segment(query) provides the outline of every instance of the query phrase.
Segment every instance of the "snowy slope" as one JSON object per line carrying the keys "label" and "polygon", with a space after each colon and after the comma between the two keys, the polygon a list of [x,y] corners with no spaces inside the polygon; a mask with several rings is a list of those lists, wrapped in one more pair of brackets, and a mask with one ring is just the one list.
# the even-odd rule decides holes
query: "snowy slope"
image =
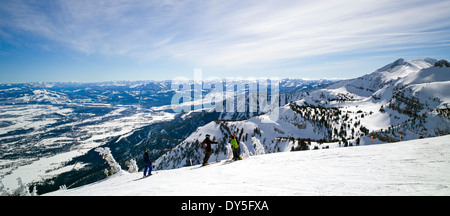
{"label": "snowy slope", "polygon": [[329,107],[338,107],[342,110],[372,112],[370,118],[361,119],[361,125],[367,128],[377,136],[390,137],[385,140],[393,139],[398,141],[400,136],[407,139],[414,139],[420,134],[427,136],[436,136],[448,134],[450,130],[450,122],[448,118],[450,99],[449,93],[450,87],[450,67],[435,67],[436,60],[431,59],[417,60],[408,60],[400,59],[367,75],[355,79],[342,81],[320,90],[313,92],[310,97],[296,101],[297,104],[318,105]]}
{"label": "snowy slope", "polygon": [[200,127],[178,145],[163,155],[155,161],[155,166],[159,169],[170,169],[183,167],[191,163],[194,164],[201,164],[203,151],[198,143],[202,142],[206,134],[210,134],[213,140],[221,142],[223,145],[212,145],[213,149],[211,160],[222,160],[227,158],[228,152],[226,145],[229,145],[229,138],[232,133],[236,133],[240,141],[241,153],[244,155],[254,154],[255,150],[254,142],[260,142],[264,147],[266,153],[284,152],[290,151],[292,147],[299,143],[288,138],[308,137],[314,140],[319,140],[324,139],[328,131],[326,127],[320,127],[313,122],[303,119],[301,115],[288,107],[281,107],[279,110],[279,118],[274,118],[274,122],[269,118],[269,114],[257,116],[251,118],[247,120],[235,121],[214,121],[202,127]]}
{"label": "snowy slope", "polygon": [[[400,59],[367,75],[354,79],[341,81],[322,89],[289,95],[291,102],[279,108],[279,116],[272,121],[268,121],[272,112],[240,121],[216,121],[199,128],[176,147],[172,149],[158,159],[155,163],[159,169],[170,169],[182,167],[188,164],[200,164],[202,151],[197,142],[201,142],[206,134],[210,134],[217,141],[228,144],[228,137],[233,133],[237,134],[241,143],[241,151],[248,149],[250,153],[254,152],[252,139],[257,139],[264,147],[266,153],[281,152],[289,151],[298,145],[297,139],[309,139],[313,142],[326,142],[325,146],[334,146],[340,142],[344,145],[354,145],[371,143],[371,136],[374,136],[374,143],[382,143],[416,139],[422,134],[426,137],[446,135],[450,133],[449,105],[450,97],[448,93],[450,89],[450,67],[435,67],[436,60],[431,59],[417,60],[408,60]],[[214,147],[212,159],[221,160],[226,158],[227,152],[225,146]]]}
{"label": "snowy slope", "polygon": [[[376,136],[384,137],[386,141],[392,140],[399,140],[401,136],[407,139],[414,139],[420,134],[427,136],[438,136],[450,133],[450,122],[448,117],[450,100],[450,67],[442,66],[447,61],[443,60],[439,61],[427,58],[422,60],[411,60],[399,59],[364,76],[348,80],[340,81],[325,88],[313,91],[300,93],[288,99],[298,106],[319,106],[329,108],[337,108],[343,112],[347,112],[348,116],[345,120],[353,123],[357,121]],[[363,113],[365,118],[361,118],[357,113]],[[352,139],[349,132],[346,139]],[[348,128],[347,132],[352,130],[354,128]],[[355,131],[361,127],[354,127]]]}
{"label": "snowy slope", "polygon": [[186,195],[190,196],[201,195],[335,195],[450,195],[450,149],[450,135],[438,137],[388,144],[310,151],[290,152],[253,156],[245,160],[228,164],[220,163],[200,168],[196,166],[170,170],[163,170],[152,176],[141,180],[141,172],[132,174],[124,172],[112,176],[105,180],[78,188],[53,192],[45,195],[51,196],[106,195]]}
{"label": "snowy slope", "polygon": [[[169,106],[174,93],[171,88],[171,81],[118,81],[114,82],[88,83],[40,83],[0,84],[0,179],[8,190],[13,191],[18,187],[16,178],[21,177],[25,184],[33,184],[50,191],[54,180],[69,173],[79,172],[76,176],[96,175],[90,170],[104,164],[96,164],[95,160],[73,161],[78,157],[83,157],[97,147],[103,145],[108,145],[117,137],[120,146],[121,141],[141,136],[141,128],[164,121],[176,123],[181,119],[174,119],[175,115]],[[280,92],[295,92],[301,89],[312,89],[329,84],[335,81],[320,80],[282,79],[280,83]],[[126,149],[120,158],[141,157],[141,150],[136,147],[145,137],[140,140],[132,143],[135,148]],[[165,142],[159,144],[160,151],[152,149],[157,157],[178,143]],[[245,80],[228,80],[242,86]],[[204,86],[211,86],[212,81],[205,81]],[[162,128],[157,131],[171,131],[167,128]],[[182,131],[188,135],[193,131]],[[200,120],[195,123],[203,126]],[[214,119],[202,119],[207,122]],[[139,152],[134,155],[129,152]]]}
{"label": "snowy slope", "polygon": [[[308,148],[334,148],[349,145],[365,145],[371,143],[370,136],[374,136],[374,144],[416,139],[422,134],[426,137],[432,137],[450,134],[450,93],[450,68],[445,62],[432,59],[414,60],[397,59],[398,60],[359,78],[341,81],[322,89],[293,93],[299,90],[325,84],[321,82],[306,83],[301,80],[283,79],[280,83],[280,93],[289,93],[280,95],[280,102],[279,117],[274,120],[269,119],[271,113],[260,115],[235,112],[222,113],[219,120],[211,122],[193,132],[198,126],[188,132],[181,131],[184,136],[160,152],[168,151],[155,162],[158,169],[172,169],[200,163],[203,153],[198,143],[204,139],[205,134],[211,134],[214,140],[227,144],[231,133],[237,134],[241,143],[241,152],[246,155],[255,153],[254,142],[260,142],[264,147],[265,153],[288,152],[300,146],[300,141],[312,140]],[[27,87],[22,95],[31,97],[22,98],[24,103],[28,101],[58,103],[67,103],[66,99],[76,101],[75,95],[93,102],[109,102],[109,98],[119,100],[115,102],[126,103],[143,102],[142,90],[152,85],[148,83],[135,83],[120,94],[119,87],[121,83],[112,83],[114,88],[105,89],[101,95],[91,98],[90,87],[84,89],[85,93],[78,95],[80,90],[60,92],[56,89],[31,92]],[[155,97],[165,101],[170,101],[170,94],[166,94],[167,83],[156,85],[155,92],[150,88],[146,100],[149,105]],[[228,152],[224,145],[214,146],[211,161],[226,159]],[[110,129],[109,125],[122,128],[124,124],[114,120],[90,127],[95,134],[97,128]],[[13,128],[11,116],[4,116],[8,120],[3,123],[3,129]],[[37,122],[32,128],[41,128],[41,125],[53,125],[50,121]],[[4,95],[20,87],[8,86],[7,90],[0,91]],[[129,149],[140,154],[128,156],[140,157],[141,151],[134,146]],[[0,161],[0,167],[9,167],[10,161]],[[152,109],[159,111],[170,109],[168,105]],[[136,125],[131,121],[126,121],[132,130]],[[240,99],[235,110],[245,105]],[[141,138],[133,144],[145,143],[145,138]],[[131,133],[120,134],[124,137],[128,137]],[[156,93],[162,89],[164,94],[160,95]],[[48,168],[39,171],[47,173]],[[164,127],[160,133],[168,131]],[[11,182],[15,183],[15,178],[10,178]],[[98,142],[93,148],[103,143]],[[154,151],[155,146],[148,147]],[[187,112],[182,117],[189,116]],[[103,93],[109,96],[104,98]],[[244,118],[246,120],[234,120]]]}

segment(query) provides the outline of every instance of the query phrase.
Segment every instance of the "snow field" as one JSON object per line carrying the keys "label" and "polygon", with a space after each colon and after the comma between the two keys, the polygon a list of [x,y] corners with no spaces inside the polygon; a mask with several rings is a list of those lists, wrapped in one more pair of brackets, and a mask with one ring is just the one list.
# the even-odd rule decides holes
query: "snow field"
{"label": "snow field", "polygon": [[[27,146],[39,146],[43,149],[57,148],[62,145],[72,143],[76,140],[78,144],[73,146],[69,151],[50,156],[42,157],[38,155],[34,158],[22,158],[11,160],[6,160],[0,157],[0,165],[5,166],[0,171],[0,179],[11,192],[19,186],[16,179],[20,176],[25,184],[42,181],[73,169],[79,169],[87,164],[78,164],[74,165],[66,166],[65,163],[78,156],[85,154],[90,150],[106,143],[109,138],[121,135],[120,139],[125,138],[138,128],[156,122],[164,121],[173,119],[176,114],[162,112],[157,114],[151,113],[138,113],[123,117],[119,114],[128,108],[120,107],[105,115],[60,125],[53,128],[48,128],[49,131],[62,127],[82,125],[87,124],[59,137],[54,137],[46,138],[20,145],[20,148],[27,149]],[[34,120],[38,116],[56,113],[62,115],[70,115],[73,109],[69,108],[62,109],[56,106],[50,105],[13,105],[9,106],[0,107],[0,113],[5,117],[0,119],[15,122],[10,127],[0,128],[0,135],[12,130],[33,128],[35,131],[27,134],[15,135],[3,137],[2,139],[18,136],[24,137],[33,135],[46,134],[45,127],[57,121],[51,118],[42,118],[45,120]],[[116,117],[98,124],[91,125],[88,123],[102,120],[116,115]],[[23,140],[8,144],[3,144],[11,149],[18,148],[17,143]],[[71,133],[85,134],[73,138]],[[104,104],[101,106],[108,106]]]}
{"label": "snow field", "polygon": [[196,196],[203,195],[224,196],[321,195],[450,195],[450,159],[448,155],[450,148],[450,135],[440,137],[386,144],[342,148],[314,151],[287,152],[253,156],[245,160],[229,163],[219,163],[204,167],[196,166],[170,170],[158,171],[152,176],[141,180],[142,172],[132,174],[124,172],[119,173],[99,182],[73,189],[56,191],[45,195],[65,195],[69,196],[88,195],[118,195],[131,196],[142,195],[146,196],[155,195],[166,196],[179,195]]}

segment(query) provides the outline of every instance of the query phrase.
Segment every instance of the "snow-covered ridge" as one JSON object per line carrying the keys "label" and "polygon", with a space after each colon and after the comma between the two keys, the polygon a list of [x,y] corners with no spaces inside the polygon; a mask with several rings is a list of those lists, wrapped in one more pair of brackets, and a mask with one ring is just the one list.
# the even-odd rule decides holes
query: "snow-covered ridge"
{"label": "snow-covered ridge", "polygon": [[[449,109],[450,99],[450,67],[433,66],[437,61],[432,59],[412,60],[399,59],[371,73],[358,78],[338,82],[322,89],[281,96],[281,101],[293,101],[279,108],[279,116],[273,121],[267,121],[272,113],[257,116],[241,121],[218,121],[212,122],[198,129],[177,146],[157,160],[155,164],[161,169],[171,169],[200,163],[203,154],[198,145],[204,138],[204,134],[211,134],[213,138],[224,143],[228,142],[228,137],[233,133],[237,134],[242,145],[241,150],[245,147],[252,152],[254,139],[258,140],[265,148],[266,153],[291,151],[299,145],[300,140],[310,140],[312,144],[325,142],[324,146],[335,146],[340,142],[341,146],[356,145],[362,145],[372,143],[371,136],[374,136],[374,143],[382,143],[416,139],[421,135],[428,137],[445,135],[450,133]],[[226,158],[226,147],[220,146],[214,149],[211,160],[218,160]]]}
{"label": "snow-covered ridge", "polygon": [[388,144],[345,148],[339,148],[315,151],[290,152],[253,156],[248,159],[231,163],[219,163],[200,168],[196,166],[170,170],[162,170],[147,178],[141,179],[142,173],[131,173],[124,172],[114,175],[103,181],[73,189],[61,190],[46,194],[48,196],[78,196],[115,195],[124,196],[181,195],[185,196],[208,195],[254,196],[265,195],[450,195],[450,159],[448,155],[450,148],[448,135],[439,137]]}

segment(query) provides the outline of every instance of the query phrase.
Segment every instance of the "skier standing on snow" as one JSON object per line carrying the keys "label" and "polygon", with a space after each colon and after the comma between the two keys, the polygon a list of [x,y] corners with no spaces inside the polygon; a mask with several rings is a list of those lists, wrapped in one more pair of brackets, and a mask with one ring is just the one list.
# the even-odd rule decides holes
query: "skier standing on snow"
{"label": "skier standing on snow", "polygon": [[243,159],[240,156],[240,149],[239,142],[235,133],[234,132],[232,136],[230,136],[231,146],[232,144],[233,159],[234,161],[241,160]]}
{"label": "skier standing on snow", "polygon": [[[146,149],[144,155],[143,155],[145,166],[143,176],[146,177],[152,175],[151,173],[152,171],[152,164],[150,160],[149,153],[149,149]],[[147,176],[147,172],[148,170],[148,174]]]}
{"label": "skier standing on snow", "polygon": [[205,138],[201,144],[201,147],[205,149],[205,156],[203,161],[203,165],[209,165],[208,161],[210,157],[212,151],[211,144],[219,144],[220,146],[220,142],[211,141],[210,139],[210,135],[208,134],[206,134]]}

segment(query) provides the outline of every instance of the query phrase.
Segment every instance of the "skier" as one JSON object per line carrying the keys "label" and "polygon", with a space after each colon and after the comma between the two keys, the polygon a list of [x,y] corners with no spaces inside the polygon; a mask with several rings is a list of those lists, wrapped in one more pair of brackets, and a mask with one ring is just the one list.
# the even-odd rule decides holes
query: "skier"
{"label": "skier", "polygon": [[424,139],[424,137],[422,133],[419,138],[420,139]]}
{"label": "skier", "polygon": [[208,165],[209,165],[208,161],[210,157],[212,151],[211,144],[219,144],[220,146],[220,142],[211,141],[210,139],[210,135],[208,134],[206,134],[205,138],[201,144],[201,147],[205,149],[205,156],[203,162],[203,166]]}
{"label": "skier", "polygon": [[239,142],[235,133],[234,132],[232,136],[230,136],[231,145],[232,143],[233,159],[234,161],[241,160],[243,159],[240,156],[240,149]]}
{"label": "skier", "polygon": [[[152,175],[151,173],[152,171],[152,164],[150,160],[149,153],[149,149],[146,149],[144,155],[143,155],[145,166],[144,170],[143,177],[146,177]],[[147,176],[147,172],[148,170],[148,174]]]}

